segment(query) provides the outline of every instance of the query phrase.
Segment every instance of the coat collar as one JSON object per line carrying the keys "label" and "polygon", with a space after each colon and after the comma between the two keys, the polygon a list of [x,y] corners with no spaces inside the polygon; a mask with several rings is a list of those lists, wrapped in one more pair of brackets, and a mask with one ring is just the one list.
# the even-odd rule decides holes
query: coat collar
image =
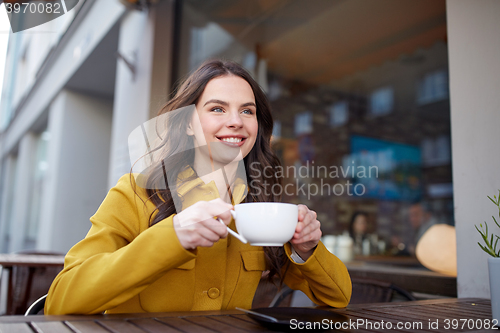
{"label": "coat collar", "polygon": [[[206,184],[201,178],[199,178],[191,166],[187,166],[181,173],[179,173],[177,184],[177,193],[181,196],[185,196],[189,192],[196,188],[200,190],[213,191],[214,189],[217,191],[214,180]],[[230,186],[232,194],[232,204],[234,205],[238,204],[242,202],[246,196],[248,191],[247,187],[246,180],[242,178],[245,175],[240,174]]]}

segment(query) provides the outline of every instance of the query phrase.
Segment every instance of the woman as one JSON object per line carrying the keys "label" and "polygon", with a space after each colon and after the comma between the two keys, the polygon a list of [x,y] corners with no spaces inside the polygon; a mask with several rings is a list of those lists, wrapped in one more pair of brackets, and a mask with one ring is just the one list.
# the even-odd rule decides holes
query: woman
{"label": "woman", "polygon": [[[235,63],[215,60],[204,63],[181,85],[173,99],[161,110],[161,114],[194,104],[197,111],[168,113],[167,132],[153,153],[161,156],[142,176],[124,175],[109,193],[96,213],[91,219],[92,226],[85,239],[74,246],[67,254],[63,271],[56,277],[49,291],[45,308],[45,314],[75,314],[183,311],[231,309],[237,307],[250,308],[263,271],[270,270],[270,279],[274,274],[293,289],[302,289],[316,304],[343,307],[349,304],[351,285],[348,273],[341,261],[329,253],[319,241],[321,233],[315,213],[303,205],[299,206],[299,219],[293,239],[282,248],[261,248],[242,243],[227,234],[226,224],[235,229],[229,212],[235,203],[259,201],[279,201],[268,188],[280,181],[273,177],[264,179],[264,174],[246,166],[248,183],[254,181],[247,194],[227,179],[236,178],[226,174],[221,182],[221,166],[232,161],[217,152],[225,152],[219,147],[238,148],[240,160],[247,166],[255,162],[262,168],[268,166],[275,167],[280,163],[270,148],[272,119],[268,102],[260,87],[242,67]],[[233,155],[234,161],[238,162],[238,156]],[[224,224],[213,218],[218,217]]]}
{"label": "woman", "polygon": [[366,212],[356,211],[353,215],[349,224],[349,234],[352,239],[354,243],[354,254],[359,255],[363,253],[363,240],[367,239],[368,233],[368,216]]}

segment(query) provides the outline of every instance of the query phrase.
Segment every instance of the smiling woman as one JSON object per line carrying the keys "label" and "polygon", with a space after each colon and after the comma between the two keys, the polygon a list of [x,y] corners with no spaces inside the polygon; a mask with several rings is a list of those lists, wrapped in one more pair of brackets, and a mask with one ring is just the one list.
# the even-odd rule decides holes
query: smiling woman
{"label": "smiling woman", "polygon": [[350,218],[356,210],[371,212],[373,241],[371,255],[403,255],[413,241],[414,231],[407,216],[410,202],[424,200],[430,203],[433,213],[440,222],[454,224],[450,139],[450,103],[448,89],[448,50],[446,0],[405,1],[387,0],[380,2],[319,0],[306,2],[298,0],[255,2],[240,0],[184,0],[179,2],[181,12],[179,42],[176,48],[175,79],[183,77],[207,58],[215,56],[237,61],[250,71],[268,96],[273,111],[274,129],[272,144],[281,162],[282,169],[265,169],[267,174],[276,173],[282,176],[282,188],[275,187],[275,193],[283,192],[283,200],[296,203],[307,201],[320,218],[324,235],[340,235],[348,228]]}
{"label": "smiling woman", "polygon": [[[279,247],[263,247],[244,244],[228,236],[227,226],[235,228],[230,212],[240,202],[267,202],[280,201],[276,195],[245,188],[248,181],[260,180],[260,186],[267,187],[280,183],[277,177],[265,177],[261,171],[266,166],[276,167],[280,163],[270,147],[273,123],[269,103],[259,86],[241,66],[233,62],[213,60],[204,63],[180,86],[176,94],[159,112],[168,116],[161,143],[152,150],[162,156],[148,168],[145,183],[136,183],[133,174],[123,176],[110,192],[92,219],[92,227],[85,239],[74,246],[67,254],[64,269],[53,282],[47,298],[45,314],[77,314],[139,312],[192,311],[249,308],[263,271],[268,270],[270,279],[276,275],[292,289],[300,289],[317,304],[339,307],[347,306],[351,293],[351,282],[345,265],[327,250],[319,240],[322,235],[316,213],[299,204],[295,232],[290,242]],[[259,173],[251,172],[241,175],[231,169],[241,163],[260,165]],[[216,171],[225,169],[222,179]],[[165,184],[167,172],[172,180]],[[177,112],[183,107],[186,112]]]}

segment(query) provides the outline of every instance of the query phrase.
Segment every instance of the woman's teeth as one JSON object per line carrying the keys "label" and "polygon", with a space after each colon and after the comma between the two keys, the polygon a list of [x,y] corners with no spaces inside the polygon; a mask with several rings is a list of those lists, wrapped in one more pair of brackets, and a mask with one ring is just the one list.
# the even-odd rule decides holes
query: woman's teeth
{"label": "woman's teeth", "polygon": [[234,143],[238,143],[242,141],[242,139],[241,138],[237,138],[233,137],[234,138],[223,138],[220,140],[227,142]]}

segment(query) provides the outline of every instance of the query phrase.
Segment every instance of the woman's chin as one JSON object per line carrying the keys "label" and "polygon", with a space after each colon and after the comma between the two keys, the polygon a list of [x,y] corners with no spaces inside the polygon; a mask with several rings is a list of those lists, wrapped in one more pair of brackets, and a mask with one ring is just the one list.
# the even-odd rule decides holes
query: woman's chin
{"label": "woman's chin", "polygon": [[239,154],[235,156],[231,154],[214,155],[213,153],[212,158],[213,156],[213,161],[221,165],[227,165],[232,163],[241,161],[243,158],[244,157],[240,154]]}
{"label": "woman's chin", "polygon": [[210,154],[213,160],[222,163],[229,163],[236,160],[241,160],[243,157],[242,151],[240,146],[232,145],[227,144],[223,142],[211,142],[210,145]]}

